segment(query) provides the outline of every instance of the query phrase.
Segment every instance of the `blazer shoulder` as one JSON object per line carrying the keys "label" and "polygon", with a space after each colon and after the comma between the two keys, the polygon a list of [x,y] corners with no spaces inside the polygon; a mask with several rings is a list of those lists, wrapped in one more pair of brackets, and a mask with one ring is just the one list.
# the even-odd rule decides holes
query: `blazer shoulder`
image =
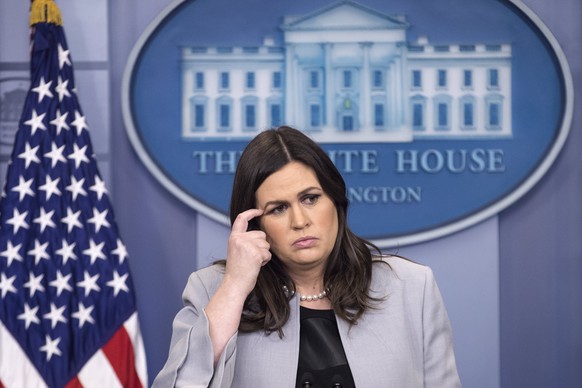
{"label": "blazer shoulder", "polygon": [[218,264],[214,264],[200,269],[191,274],[191,276],[196,275],[199,277],[202,282],[207,283],[211,283],[220,282],[224,275],[225,269],[224,265]]}
{"label": "blazer shoulder", "polygon": [[432,271],[428,266],[417,263],[401,256],[393,255],[385,255],[374,263],[373,277],[376,281],[385,282],[391,280],[414,281],[419,281],[424,282],[427,278],[432,276]]}
{"label": "blazer shoulder", "polygon": [[224,275],[224,266],[218,264],[214,264],[196,271],[190,274],[188,281],[183,293],[183,300],[189,300],[194,298],[194,296],[204,297],[209,300],[218,288]]}

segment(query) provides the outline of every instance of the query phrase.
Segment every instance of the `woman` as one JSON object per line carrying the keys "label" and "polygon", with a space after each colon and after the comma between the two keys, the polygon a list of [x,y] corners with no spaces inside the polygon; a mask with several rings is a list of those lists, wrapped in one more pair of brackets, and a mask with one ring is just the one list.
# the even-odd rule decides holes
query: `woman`
{"label": "woman", "polygon": [[203,387],[417,387],[460,387],[455,363],[449,321],[438,289],[430,269],[395,256],[383,257],[375,246],[352,233],[346,221],[348,204],[345,184],[339,172],[322,149],[300,131],[285,126],[260,133],[250,142],[241,156],[235,175],[230,207],[231,228],[226,261],[192,273],[183,295],[185,306],[175,317],[168,361],[153,383],[154,387],[190,386]]}

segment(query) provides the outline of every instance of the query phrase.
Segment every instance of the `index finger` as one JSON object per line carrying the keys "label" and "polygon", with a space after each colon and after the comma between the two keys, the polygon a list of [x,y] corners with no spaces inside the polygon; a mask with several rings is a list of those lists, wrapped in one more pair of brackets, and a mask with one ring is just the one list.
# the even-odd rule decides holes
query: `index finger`
{"label": "index finger", "polygon": [[258,216],[263,215],[263,210],[259,209],[250,209],[243,212],[238,215],[233,223],[232,228],[232,232],[241,233],[246,232],[248,227],[249,221]]}

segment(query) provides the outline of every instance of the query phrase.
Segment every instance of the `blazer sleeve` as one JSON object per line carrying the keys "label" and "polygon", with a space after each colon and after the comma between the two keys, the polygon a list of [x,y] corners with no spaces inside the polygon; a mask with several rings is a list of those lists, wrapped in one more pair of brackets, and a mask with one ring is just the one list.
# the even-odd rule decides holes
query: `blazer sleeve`
{"label": "blazer sleeve", "polygon": [[204,309],[218,284],[206,284],[206,278],[196,271],[190,277],[183,294],[184,307],[177,314],[173,322],[173,329],[168,358],[163,368],[159,373],[153,383],[152,388],[185,387],[194,387],[225,388],[231,386],[233,378],[236,355],[236,344],[237,334],[233,335],[228,342],[225,349],[221,355],[216,366],[213,365],[214,353],[209,331],[209,322]]}
{"label": "blazer sleeve", "polygon": [[449,320],[442,297],[435,280],[432,270],[426,266],[425,283],[423,309],[423,332],[425,388],[439,388],[460,387],[461,385],[456,366],[451,328]]}

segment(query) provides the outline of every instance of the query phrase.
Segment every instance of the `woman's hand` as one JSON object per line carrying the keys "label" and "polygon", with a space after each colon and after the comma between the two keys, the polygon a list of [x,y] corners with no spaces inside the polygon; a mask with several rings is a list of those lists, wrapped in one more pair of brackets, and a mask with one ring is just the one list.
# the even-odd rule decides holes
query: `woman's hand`
{"label": "woman's hand", "polygon": [[205,308],[205,312],[209,321],[209,330],[214,352],[214,363],[216,364],[228,341],[238,329],[245,299],[255,286],[260,269],[271,259],[271,255],[265,233],[259,230],[253,230],[247,231],[250,220],[263,214],[263,210],[251,209],[239,214],[233,224],[229,239],[225,275],[220,286]]}
{"label": "woman's hand", "polygon": [[263,214],[263,211],[258,209],[250,209],[239,214],[233,223],[232,229],[228,242],[228,246],[225,277],[224,282],[237,289],[245,298],[251,292],[255,285],[260,269],[271,259],[270,246],[266,239],[266,235],[263,231],[257,230],[248,230],[249,221]]}

